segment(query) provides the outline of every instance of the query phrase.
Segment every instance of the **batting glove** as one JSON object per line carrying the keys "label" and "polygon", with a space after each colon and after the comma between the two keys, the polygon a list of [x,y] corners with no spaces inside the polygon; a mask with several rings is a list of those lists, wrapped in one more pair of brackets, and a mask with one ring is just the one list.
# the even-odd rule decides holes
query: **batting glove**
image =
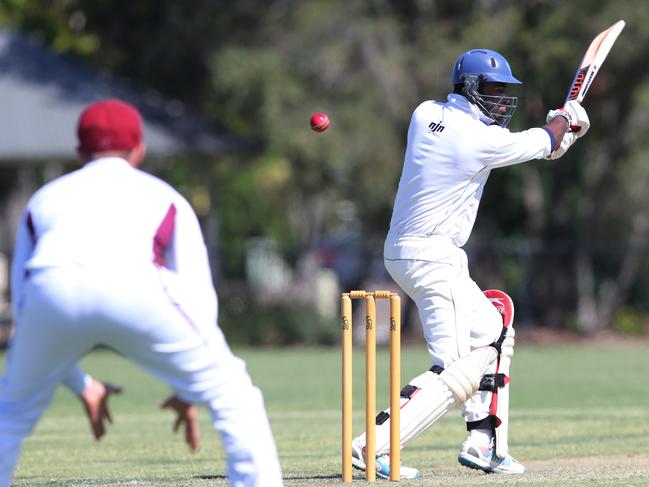
{"label": "batting glove", "polygon": [[588,116],[581,104],[573,100],[566,103],[562,108],[549,111],[546,117],[546,123],[549,123],[550,121],[558,116],[564,117],[567,121],[570,128],[570,132],[575,134],[577,138],[582,137],[588,131],[590,124]]}
{"label": "batting glove", "polygon": [[554,160],[559,158],[563,156],[576,140],[578,136],[576,132],[566,132],[558,148],[551,153],[546,159]]}

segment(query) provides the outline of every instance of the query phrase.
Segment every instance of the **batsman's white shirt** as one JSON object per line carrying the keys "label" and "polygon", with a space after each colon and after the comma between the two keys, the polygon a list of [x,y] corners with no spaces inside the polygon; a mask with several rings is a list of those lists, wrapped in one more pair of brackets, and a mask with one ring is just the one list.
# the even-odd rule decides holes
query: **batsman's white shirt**
{"label": "batsman's white shirt", "polygon": [[186,200],[166,183],[133,167],[121,158],[102,158],[86,164],[83,168],[50,182],[34,194],[27,206],[19,232],[12,267],[12,290],[16,328],[0,387],[0,487],[8,485],[22,440],[33,428],[62,379],[71,383],[81,375],[75,364],[96,345],[108,345],[164,381],[183,399],[208,407],[215,427],[220,431],[228,461],[229,483],[238,486],[282,486],[281,472],[261,393],[252,383],[242,361],[232,354],[217,324],[217,302],[205,246],[197,217]]}
{"label": "batsman's white shirt", "polygon": [[418,236],[441,235],[449,237],[456,246],[462,247],[468,239],[475,221],[484,186],[492,169],[519,163],[549,155],[551,142],[548,133],[543,128],[533,128],[522,132],[514,133],[497,125],[486,125],[479,110],[462,95],[450,94],[447,103],[425,101],[413,113],[408,133],[408,141],[402,173],[395,201],[389,232],[391,236],[414,235]]}
{"label": "batsman's white shirt", "polygon": [[[543,128],[535,128],[515,133],[497,125],[490,125],[478,108],[461,95],[450,94],[446,103],[427,101],[417,107],[411,118],[404,164],[394,205],[390,228],[384,247],[385,264],[392,277],[417,304],[432,364],[445,367],[474,348],[487,345],[497,339],[502,329],[501,318],[469,275],[466,255],[461,248],[468,240],[475,221],[484,186],[492,169],[547,156],[551,151],[551,138]],[[488,413],[487,393],[479,393],[464,406],[467,422],[484,418]]]}

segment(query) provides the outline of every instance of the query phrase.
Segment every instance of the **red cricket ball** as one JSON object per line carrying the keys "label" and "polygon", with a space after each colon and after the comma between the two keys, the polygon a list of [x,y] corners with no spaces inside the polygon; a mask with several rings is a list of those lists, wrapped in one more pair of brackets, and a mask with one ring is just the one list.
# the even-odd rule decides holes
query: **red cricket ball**
{"label": "red cricket ball", "polygon": [[330,123],[329,117],[323,113],[314,113],[310,119],[310,123],[311,129],[317,132],[323,132],[329,127]]}

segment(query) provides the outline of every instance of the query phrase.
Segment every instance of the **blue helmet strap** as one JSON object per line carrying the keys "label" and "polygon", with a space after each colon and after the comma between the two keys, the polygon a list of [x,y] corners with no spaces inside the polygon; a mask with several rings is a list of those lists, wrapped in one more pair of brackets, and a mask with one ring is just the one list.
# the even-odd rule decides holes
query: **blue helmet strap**
{"label": "blue helmet strap", "polygon": [[507,127],[517,107],[518,98],[509,96],[500,96],[484,95],[479,92],[480,82],[485,80],[483,76],[474,74],[468,74],[463,77],[464,85],[462,91],[465,97],[479,108],[484,115],[493,120],[498,124],[504,127]]}

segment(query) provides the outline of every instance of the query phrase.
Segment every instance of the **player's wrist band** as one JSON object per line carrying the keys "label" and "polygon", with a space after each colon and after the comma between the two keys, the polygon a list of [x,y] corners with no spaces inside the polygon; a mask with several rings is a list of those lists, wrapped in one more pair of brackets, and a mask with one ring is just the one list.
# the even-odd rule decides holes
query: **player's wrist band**
{"label": "player's wrist band", "polygon": [[548,134],[550,138],[551,144],[551,152],[552,152],[557,149],[556,144],[556,139],[552,131],[547,127],[543,127],[543,128]]}

